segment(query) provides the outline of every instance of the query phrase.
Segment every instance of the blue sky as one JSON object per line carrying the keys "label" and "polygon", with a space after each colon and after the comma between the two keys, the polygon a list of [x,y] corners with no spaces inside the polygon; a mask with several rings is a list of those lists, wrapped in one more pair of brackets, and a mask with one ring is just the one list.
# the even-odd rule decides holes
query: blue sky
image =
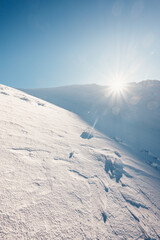
{"label": "blue sky", "polygon": [[124,82],[139,81],[146,79],[160,79],[160,19],[160,0],[55,0],[0,0],[0,83],[14,87],[21,88],[47,87],[77,84],[91,84],[89,83],[106,84],[115,80]]}

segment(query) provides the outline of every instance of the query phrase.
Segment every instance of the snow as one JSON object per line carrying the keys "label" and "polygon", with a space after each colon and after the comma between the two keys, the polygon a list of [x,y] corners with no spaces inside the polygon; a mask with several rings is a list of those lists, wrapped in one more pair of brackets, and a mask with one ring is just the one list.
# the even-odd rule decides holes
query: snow
{"label": "snow", "polygon": [[[146,161],[153,166],[160,169],[160,146],[159,148],[160,139],[160,81],[153,81],[149,80],[136,83],[131,83],[127,85],[123,92],[118,94],[111,91],[110,87],[94,85],[79,85],[45,89],[26,89],[24,91],[32,95],[43,99],[73,112],[77,114],[90,125],[92,125],[104,134],[116,139],[123,144],[127,145],[134,150],[136,150],[138,155],[141,157],[146,158]],[[144,150],[149,152],[155,157],[147,156],[144,154]]]}
{"label": "snow", "polygon": [[[88,239],[93,240],[118,239],[160,239],[160,190],[159,186],[160,180],[159,170],[146,163],[145,159],[140,158],[120,142],[106,136],[96,130],[85,122],[77,115],[52,104],[7,86],[0,85],[0,127],[1,131],[0,138],[1,161],[0,182],[0,200],[1,204],[0,215],[0,239],[10,240],[15,239]],[[150,152],[144,152],[148,156],[153,157]]]}

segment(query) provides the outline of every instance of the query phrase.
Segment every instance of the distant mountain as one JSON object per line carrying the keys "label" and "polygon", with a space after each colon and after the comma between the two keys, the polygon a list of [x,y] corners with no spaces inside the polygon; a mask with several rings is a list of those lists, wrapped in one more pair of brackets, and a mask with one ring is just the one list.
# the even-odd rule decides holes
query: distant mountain
{"label": "distant mountain", "polygon": [[87,85],[78,85],[54,88],[38,89],[26,89],[25,92],[37,97],[38,97],[77,114],[88,123],[103,133],[113,138],[119,139],[122,142],[124,142],[138,152],[148,151],[155,155],[155,158],[160,158],[160,149],[159,145],[160,141],[160,81],[152,80],[148,80],[137,83],[130,83],[122,93],[118,97],[115,93],[111,92],[109,86]]}
{"label": "distant mountain", "polygon": [[[5,240],[17,239],[36,240],[45,239],[49,240],[76,239],[104,240],[109,239],[119,240],[124,239],[130,240],[141,239],[160,239],[160,190],[159,186],[160,178],[158,171],[146,163],[145,159],[140,159],[128,152],[122,144],[111,139],[90,127],[75,114],[42,100],[15,89],[0,84],[0,186],[0,239]],[[106,88],[94,85],[90,86],[77,86],[47,90],[40,90],[39,94],[50,94],[51,99],[56,98],[63,103],[71,104],[70,109],[75,109],[84,116],[92,116],[92,121],[97,115],[107,120],[103,126],[108,125],[107,115],[117,121],[117,115],[111,115],[108,99],[105,95]],[[127,105],[123,103],[119,115],[126,118],[125,109]],[[145,151],[146,156],[153,157],[149,152]],[[93,107],[87,114],[88,106]],[[145,100],[141,100],[139,104],[144,104]],[[132,106],[131,116],[135,111]],[[136,83],[132,90],[138,87]],[[132,99],[134,103],[138,99]],[[155,109],[149,111],[155,112]]]}

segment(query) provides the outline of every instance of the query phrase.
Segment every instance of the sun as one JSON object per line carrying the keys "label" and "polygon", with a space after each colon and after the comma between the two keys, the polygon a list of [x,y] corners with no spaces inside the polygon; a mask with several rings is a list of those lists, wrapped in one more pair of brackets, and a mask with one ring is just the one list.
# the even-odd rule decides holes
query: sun
{"label": "sun", "polygon": [[113,107],[113,106],[117,106],[123,102],[123,101],[127,101],[127,98],[130,91],[129,88],[128,84],[121,81],[113,81],[112,83],[108,84],[105,90],[105,96],[108,101],[109,105]]}
{"label": "sun", "polygon": [[113,83],[109,85],[110,91],[116,94],[116,93],[119,94],[124,92],[126,88],[125,84],[120,82],[113,82]]}

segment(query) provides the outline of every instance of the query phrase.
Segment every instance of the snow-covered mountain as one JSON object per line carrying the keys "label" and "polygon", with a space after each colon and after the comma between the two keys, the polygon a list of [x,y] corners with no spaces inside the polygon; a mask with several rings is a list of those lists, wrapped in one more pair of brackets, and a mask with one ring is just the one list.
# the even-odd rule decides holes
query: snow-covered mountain
{"label": "snow-covered mountain", "polygon": [[43,99],[73,112],[77,114],[89,124],[94,126],[98,130],[122,143],[122,142],[126,144],[135,151],[136,149],[137,154],[146,159],[147,162],[159,168],[160,170],[160,95],[160,81],[147,80],[149,81],[143,81],[139,83],[130,83],[124,90],[124,91],[117,94],[111,91],[110,87],[94,85],[83,85],[44,89],[28,89],[24,91],[32,95]]}
{"label": "snow-covered mountain", "polygon": [[[160,176],[158,170],[147,164],[146,159],[137,157],[127,150],[126,146],[104,135],[88,125],[77,115],[52,104],[0,84],[0,148],[1,152],[0,159],[0,201],[1,205],[0,212],[0,239],[6,240],[21,239],[52,239],[88,239],[93,240],[118,239],[146,239],[160,239]],[[119,114],[117,104],[113,117],[109,109],[109,105],[107,101],[110,97],[105,98],[105,87],[91,86],[78,86],[47,90],[41,90],[34,92],[47,100],[53,101],[57,104],[76,112],[87,121],[95,121],[97,116],[101,117],[97,124],[108,118],[108,122],[104,123],[102,127],[109,125],[111,128],[112,120],[117,122],[117,115],[122,118],[126,104],[121,106]],[[155,100],[159,98],[158,91],[150,94],[150,105],[139,113],[148,125],[154,121],[156,130],[158,126],[158,116]],[[137,122],[138,103],[145,106],[145,98],[139,93],[131,98],[131,103],[134,107],[129,112]],[[141,83],[139,89],[146,90],[148,99],[148,88]],[[157,114],[150,114],[149,119],[144,116],[149,112]],[[129,121],[129,116],[125,115],[125,122]],[[133,90],[138,87],[133,84]],[[86,116],[92,116],[91,120]],[[114,106],[111,111],[114,113]],[[118,131],[121,126],[117,126]],[[106,132],[110,129],[106,127]]]}

